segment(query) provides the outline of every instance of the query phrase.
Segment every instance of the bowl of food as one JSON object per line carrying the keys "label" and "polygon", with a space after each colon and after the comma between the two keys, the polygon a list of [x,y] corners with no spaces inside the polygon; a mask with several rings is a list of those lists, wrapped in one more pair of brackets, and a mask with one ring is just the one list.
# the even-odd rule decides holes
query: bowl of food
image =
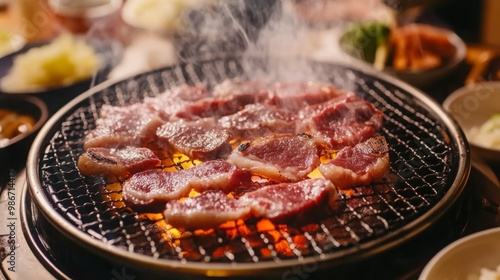
{"label": "bowl of food", "polygon": [[433,257],[424,268],[419,277],[419,280],[457,279],[474,280],[499,279],[500,275],[500,241],[500,228],[492,228],[469,235],[457,240],[444,248]]}
{"label": "bowl of food", "polygon": [[17,51],[23,47],[26,43],[26,40],[20,35],[7,30],[0,30],[0,57],[2,57],[11,53]]}
{"label": "bowl of food", "polygon": [[10,169],[16,169],[22,166],[26,160],[28,151],[35,136],[48,118],[48,110],[46,105],[41,99],[31,96],[0,96],[0,186],[4,185],[8,175],[7,172]]}
{"label": "bowl of food", "polygon": [[14,95],[30,95],[40,97],[47,105],[52,114],[70,100],[90,87],[93,76],[108,64],[100,49],[108,47],[98,40],[88,40],[65,33],[48,42],[44,42],[29,44],[20,50],[0,58],[0,93]]}
{"label": "bowl of food", "polygon": [[455,91],[448,96],[443,103],[443,107],[451,114],[465,132],[467,139],[470,143],[472,152],[487,161],[500,162],[500,82],[483,82],[474,85],[461,88]]}
{"label": "bowl of food", "polygon": [[443,78],[457,68],[464,59],[466,54],[466,46],[462,39],[453,32],[449,30],[425,24],[410,24],[402,26],[396,26],[392,24],[378,21],[357,22],[348,26],[341,36],[339,42],[341,50],[354,59],[371,65],[377,69],[384,71],[403,80],[417,87],[426,87],[431,85]]}
{"label": "bowl of food", "polygon": [[123,21],[130,26],[138,29],[151,31],[162,34],[171,34],[178,31],[182,28],[182,14],[190,10],[198,8],[215,1],[213,0],[193,1],[173,0],[169,1],[161,0],[130,0],[125,2],[121,13]]}

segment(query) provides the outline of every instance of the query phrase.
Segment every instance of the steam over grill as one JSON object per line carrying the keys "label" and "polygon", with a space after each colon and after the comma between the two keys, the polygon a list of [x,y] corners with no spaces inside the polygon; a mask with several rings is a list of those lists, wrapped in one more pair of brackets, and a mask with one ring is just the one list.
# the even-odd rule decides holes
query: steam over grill
{"label": "steam over grill", "polygon": [[[229,222],[216,229],[185,232],[174,229],[164,223],[161,214],[139,214],[129,210],[121,200],[121,183],[107,184],[99,179],[90,179],[81,175],[76,166],[78,156],[83,153],[82,141],[87,131],[93,129],[101,106],[105,104],[119,105],[141,100],[146,96],[158,95],[168,88],[185,83],[205,83],[210,87],[227,78],[248,76],[258,67],[267,67],[258,60],[246,60],[229,58],[182,65],[143,74],[115,84],[100,86],[74,101],[57,115],[38,137],[30,154],[28,165],[28,180],[34,203],[56,228],[104,255],[161,270],[168,270],[180,267],[187,271],[205,273],[209,270],[225,271],[229,274],[238,274],[239,269],[276,269],[304,262],[317,261],[333,264],[351,261],[396,245],[419,233],[436,220],[454,203],[464,187],[468,172],[468,156],[463,135],[434,102],[412,89],[393,81],[344,66],[311,62],[312,69],[319,74],[319,79],[332,83],[340,88],[349,88],[384,112],[385,122],[381,134],[385,136],[390,147],[391,171],[384,182],[365,188],[356,188],[343,193],[338,211],[330,214],[319,221],[298,227],[273,224],[267,220]],[[171,166],[178,169],[190,164],[189,159],[173,157]]]}

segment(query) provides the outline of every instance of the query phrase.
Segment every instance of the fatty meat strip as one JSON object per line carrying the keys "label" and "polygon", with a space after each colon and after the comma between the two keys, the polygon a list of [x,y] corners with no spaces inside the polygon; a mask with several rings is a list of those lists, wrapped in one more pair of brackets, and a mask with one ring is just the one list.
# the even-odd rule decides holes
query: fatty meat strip
{"label": "fatty meat strip", "polygon": [[282,135],[273,135],[256,139],[242,144],[229,155],[228,161],[237,166],[251,171],[253,174],[262,176],[274,180],[282,182],[296,182],[302,180],[320,164],[320,147],[316,140],[309,135],[305,134],[294,135],[292,134],[284,134]]}
{"label": "fatty meat strip", "polygon": [[229,220],[246,219],[250,217],[267,218],[276,223],[286,222],[299,224],[309,221],[319,213],[324,213],[329,209],[335,209],[338,192],[331,182],[323,178],[305,180],[295,183],[284,183],[266,186],[255,191],[247,193],[238,199],[232,198],[219,191],[204,192],[196,196],[188,198],[182,201],[171,201],[167,202],[164,212],[165,221],[175,227],[193,229],[213,228]]}
{"label": "fatty meat strip", "polygon": [[164,209],[165,202],[182,198],[187,197],[192,190],[199,192],[203,192],[209,190],[217,190],[228,194],[243,185],[251,183],[251,172],[240,169],[233,165],[223,160],[211,160],[184,170],[168,172],[154,169],[141,172],[134,175],[127,181],[123,184],[122,193],[125,203],[130,207],[138,211],[145,212],[159,212]]}
{"label": "fatty meat strip", "polygon": [[297,117],[295,113],[278,107],[260,104],[249,104],[242,110],[234,114],[222,117],[218,120],[218,124],[222,127],[230,131],[233,135],[243,139],[247,139],[261,137],[267,135],[279,133],[291,133],[295,132],[295,124]]}
{"label": "fatty meat strip", "polygon": [[174,152],[176,151],[186,155],[191,159],[206,160],[226,158],[231,151],[231,147],[229,143],[231,136],[229,132],[225,129],[218,127],[212,119],[201,119],[201,120],[189,122],[182,121],[168,122],[158,128],[157,132],[158,142],[159,146],[168,151]]}
{"label": "fatty meat strip", "polygon": [[83,175],[89,176],[106,175],[108,181],[123,180],[131,176],[136,173],[150,169],[160,165],[161,161],[150,149],[141,147],[131,147],[129,146],[124,148],[89,148],[78,158],[78,168]]}
{"label": "fatty meat strip", "polygon": [[383,136],[375,136],[352,147],[347,147],[339,151],[336,157],[327,163],[323,163],[318,167],[323,176],[328,179],[337,187],[341,189],[362,185],[366,185],[384,178],[389,171],[390,167],[389,155],[387,142]]}
{"label": "fatty meat strip", "polygon": [[164,122],[157,114],[154,108],[142,103],[136,103],[123,106],[117,106],[103,105],[100,113],[100,117],[96,121],[96,128],[90,131],[84,138],[84,149],[97,147],[116,148],[130,146],[146,146],[156,141],[156,129],[164,123]]}
{"label": "fatty meat strip", "polygon": [[361,99],[354,95],[343,95],[330,100],[326,102],[304,108],[299,114],[302,123],[299,127],[299,131],[308,131],[314,136],[330,144],[332,148],[336,149],[346,146],[350,146],[365,140],[375,135],[382,126],[383,122],[383,113],[379,110],[371,103]]}
{"label": "fatty meat strip", "polygon": [[159,117],[166,121],[174,121],[179,119],[179,115],[182,115],[186,107],[194,102],[204,98],[209,97],[209,93],[205,87],[185,85],[181,85],[168,90],[167,90],[158,96],[154,97],[146,97],[143,102],[145,104],[152,107],[155,110]]}

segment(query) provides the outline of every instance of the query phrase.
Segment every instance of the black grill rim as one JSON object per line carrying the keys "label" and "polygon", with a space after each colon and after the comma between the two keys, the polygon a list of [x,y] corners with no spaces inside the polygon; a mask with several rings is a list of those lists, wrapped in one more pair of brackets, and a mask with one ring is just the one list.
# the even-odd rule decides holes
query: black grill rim
{"label": "black grill rim", "polygon": [[[83,93],[60,109],[44,126],[33,143],[28,156],[27,165],[27,183],[33,201],[40,212],[56,229],[70,239],[81,244],[85,244],[90,251],[111,260],[117,260],[135,266],[162,271],[172,271],[183,273],[211,276],[226,276],[253,275],[258,268],[259,273],[272,274],[299,265],[317,263],[323,266],[338,265],[366,258],[404,243],[428,228],[443,216],[458,199],[465,187],[471,168],[470,162],[469,145],[463,132],[458,125],[442,108],[438,103],[421,91],[389,75],[377,72],[369,67],[348,65],[341,63],[335,63],[311,61],[320,64],[336,65],[361,72],[373,78],[387,82],[409,93],[429,111],[433,112],[438,120],[442,122],[449,134],[445,136],[449,138],[456,158],[457,167],[451,174],[454,178],[450,183],[450,187],[441,200],[425,213],[411,222],[378,238],[341,251],[327,254],[322,259],[318,256],[312,256],[291,260],[283,260],[278,262],[236,263],[212,263],[188,262],[182,263],[176,260],[160,259],[155,259],[145,255],[125,251],[92,238],[72,225],[55,210],[45,196],[39,178],[39,159],[43,152],[42,147],[46,147],[52,135],[56,132],[62,121],[78,108],[79,103],[96,93],[123,81],[107,81]],[[179,67],[179,65],[174,65],[123,79],[132,80],[149,73]],[[223,57],[210,60],[241,59],[232,57]]]}

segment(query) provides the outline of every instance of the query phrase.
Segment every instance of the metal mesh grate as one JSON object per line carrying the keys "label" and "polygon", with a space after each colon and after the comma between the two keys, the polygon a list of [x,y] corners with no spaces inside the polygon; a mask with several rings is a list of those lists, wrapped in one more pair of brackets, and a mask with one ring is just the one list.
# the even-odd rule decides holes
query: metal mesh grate
{"label": "metal mesh grate", "polygon": [[457,158],[454,144],[449,142],[447,129],[422,103],[400,88],[388,82],[379,80],[361,72],[337,65],[312,63],[311,67],[325,80],[341,88],[348,87],[383,111],[385,115],[385,124],[381,132],[387,139],[390,148],[391,172],[384,182],[372,186],[355,188],[343,194],[338,211],[330,213],[319,222],[298,227],[283,225],[275,225],[266,220],[258,220],[230,222],[216,229],[183,232],[166,225],[159,214],[138,214],[127,208],[121,199],[121,187],[119,183],[105,185],[101,179],[93,179],[82,176],[76,167],[77,159],[83,151],[82,140],[87,131],[94,128],[99,109],[104,104],[124,104],[141,100],[146,96],[156,96],[168,88],[185,83],[202,83],[212,86],[227,78],[245,76],[256,68],[254,62],[237,59],[224,59],[184,65],[163,69],[120,82],[97,93],[81,102],[76,109],[65,116],[53,134],[47,136],[47,146],[41,148],[42,156],[39,163],[40,180],[44,194],[54,209],[62,217],[86,234],[105,243],[154,258],[201,262],[222,262],[251,263],[265,261],[278,262],[284,259],[301,259],[308,256],[316,256],[320,258],[381,237],[408,224],[423,214],[439,201],[450,188],[456,172]]}

